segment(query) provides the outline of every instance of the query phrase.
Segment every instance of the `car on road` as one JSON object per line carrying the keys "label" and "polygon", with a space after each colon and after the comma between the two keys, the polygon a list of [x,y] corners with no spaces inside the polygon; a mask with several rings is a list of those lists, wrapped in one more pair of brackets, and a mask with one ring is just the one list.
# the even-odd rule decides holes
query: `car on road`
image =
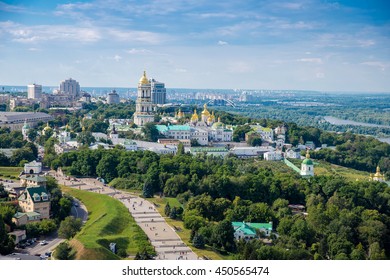
{"label": "car on road", "polygon": [[47,244],[48,244],[48,242],[44,240],[40,242],[40,245],[43,246]]}
{"label": "car on road", "polygon": [[73,206],[78,207],[79,207],[79,205],[76,201],[75,203],[74,201]]}
{"label": "car on road", "polygon": [[51,257],[52,253],[53,252],[45,252],[45,256],[47,257]]}

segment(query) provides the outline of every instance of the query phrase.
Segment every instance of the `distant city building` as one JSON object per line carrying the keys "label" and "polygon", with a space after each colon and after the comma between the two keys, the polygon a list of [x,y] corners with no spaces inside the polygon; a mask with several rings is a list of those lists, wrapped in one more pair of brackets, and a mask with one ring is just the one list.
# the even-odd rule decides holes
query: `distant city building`
{"label": "distant city building", "polygon": [[42,90],[42,85],[40,85],[33,83],[35,84],[29,84],[27,87],[27,91],[28,99],[39,99],[41,98]]}
{"label": "distant city building", "polygon": [[37,100],[33,99],[23,98],[25,97],[21,97],[17,96],[19,97],[14,97],[10,98],[9,103],[9,107],[11,111],[15,110],[15,108],[20,106],[27,107],[33,107],[36,103],[37,105]]}
{"label": "distant city building", "polygon": [[301,165],[301,175],[304,176],[314,176],[314,166],[313,162],[310,158],[310,155],[308,150],[307,149],[306,157],[305,161],[304,159]]}
{"label": "distant city building", "polygon": [[71,107],[75,105],[74,98],[73,96],[66,93],[60,93],[56,94],[43,94],[41,98],[40,107],[41,108],[46,109],[54,107]]}
{"label": "distant city building", "polygon": [[32,127],[36,126],[39,122],[45,122],[55,119],[50,115],[45,113],[37,112],[39,113],[27,112],[0,112],[0,127],[9,128],[12,130],[10,131],[17,130],[22,130],[23,126],[27,124]]}
{"label": "distant city building", "polygon": [[138,88],[136,104],[136,111],[134,114],[134,123],[139,126],[142,126],[150,122],[154,122],[154,113],[153,104],[151,98],[151,85],[149,81],[146,76],[146,72],[144,71],[143,75],[140,79],[138,84]]}
{"label": "distant city building", "polygon": [[155,79],[151,79],[150,81],[151,89],[151,99],[152,103],[158,105],[162,105],[166,103],[166,93],[165,84],[157,81]]}
{"label": "distant city building", "polygon": [[82,102],[89,103],[91,102],[91,95],[88,93],[84,92],[82,95]]}
{"label": "distant city building", "polygon": [[79,83],[75,80],[71,78],[67,79],[69,80],[65,80],[60,83],[60,93],[68,94],[69,95],[73,97],[73,99],[78,99],[80,96],[80,87]]}
{"label": "distant city building", "polygon": [[107,104],[119,104],[120,102],[119,94],[115,91],[117,90],[112,90],[111,92],[107,94]]}

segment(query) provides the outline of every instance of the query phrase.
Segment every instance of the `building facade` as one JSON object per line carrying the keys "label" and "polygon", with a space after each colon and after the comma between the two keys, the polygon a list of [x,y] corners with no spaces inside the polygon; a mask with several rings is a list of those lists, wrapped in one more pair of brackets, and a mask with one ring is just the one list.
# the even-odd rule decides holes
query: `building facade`
{"label": "building facade", "polygon": [[60,83],[60,93],[68,94],[68,95],[72,96],[73,99],[76,99],[80,97],[80,87],[79,83],[75,80],[71,78],[65,80]]}
{"label": "building facade", "polygon": [[151,98],[151,85],[149,81],[146,76],[146,72],[144,71],[143,75],[140,79],[138,85],[136,105],[136,111],[134,114],[134,123],[139,126],[143,126],[147,123],[154,122],[154,113],[155,113],[153,104]]}
{"label": "building facade", "polygon": [[42,172],[42,163],[34,160],[34,161],[24,164],[24,173],[29,174],[38,174]]}
{"label": "building facade", "polygon": [[11,131],[16,130],[22,130],[23,126],[27,124],[32,127],[34,127],[40,122],[45,122],[55,119],[50,115],[45,113],[37,112],[39,113],[27,112],[0,112],[0,127],[6,128],[10,128]]}
{"label": "building facade", "polygon": [[165,84],[157,81],[155,79],[151,79],[150,81],[151,89],[151,100],[153,104],[158,105],[162,105],[166,103],[166,93]]}
{"label": "building facade", "polygon": [[304,159],[301,165],[301,176],[314,176],[314,166],[313,162],[310,158],[309,152],[307,149],[306,157],[305,161]]}
{"label": "building facade", "polygon": [[115,91],[117,90],[112,90],[109,94],[108,92],[107,99],[107,104],[119,104],[120,102],[119,94]]}
{"label": "building facade", "polygon": [[39,99],[41,98],[42,90],[42,85],[39,85],[34,83],[27,86],[27,91],[28,99]]}

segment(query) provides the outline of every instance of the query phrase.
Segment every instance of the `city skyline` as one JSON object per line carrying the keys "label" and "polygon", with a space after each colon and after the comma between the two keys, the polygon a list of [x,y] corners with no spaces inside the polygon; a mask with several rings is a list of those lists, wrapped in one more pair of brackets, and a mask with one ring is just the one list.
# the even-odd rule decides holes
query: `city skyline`
{"label": "city skyline", "polygon": [[26,85],[34,82],[44,85],[54,85],[68,77],[75,78],[84,87],[135,87],[144,69],[149,77],[164,82],[168,88],[213,88],[278,89],[332,91],[390,91],[390,24],[388,12],[389,4],[382,1],[356,1],[345,0],[334,2],[315,0],[283,1],[212,1],[134,1],[113,0],[109,1],[52,1],[48,3],[40,1],[0,1],[0,65],[4,70],[0,78],[0,85]]}

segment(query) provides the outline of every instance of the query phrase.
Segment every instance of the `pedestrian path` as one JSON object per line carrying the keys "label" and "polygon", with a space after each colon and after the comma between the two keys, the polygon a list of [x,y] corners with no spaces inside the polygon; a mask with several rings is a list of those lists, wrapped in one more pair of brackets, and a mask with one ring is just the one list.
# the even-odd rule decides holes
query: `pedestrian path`
{"label": "pedestrian path", "polygon": [[83,178],[76,181],[68,180],[61,174],[54,174],[59,184],[61,184],[82,190],[105,194],[117,199],[123,203],[128,209],[130,213],[134,218],[136,222],[147,235],[157,254],[156,259],[163,260],[196,260],[200,258],[184,243],[172,227],[167,224],[165,220],[160,214],[152,203],[140,197],[105,186],[99,181],[98,181],[93,178]]}

